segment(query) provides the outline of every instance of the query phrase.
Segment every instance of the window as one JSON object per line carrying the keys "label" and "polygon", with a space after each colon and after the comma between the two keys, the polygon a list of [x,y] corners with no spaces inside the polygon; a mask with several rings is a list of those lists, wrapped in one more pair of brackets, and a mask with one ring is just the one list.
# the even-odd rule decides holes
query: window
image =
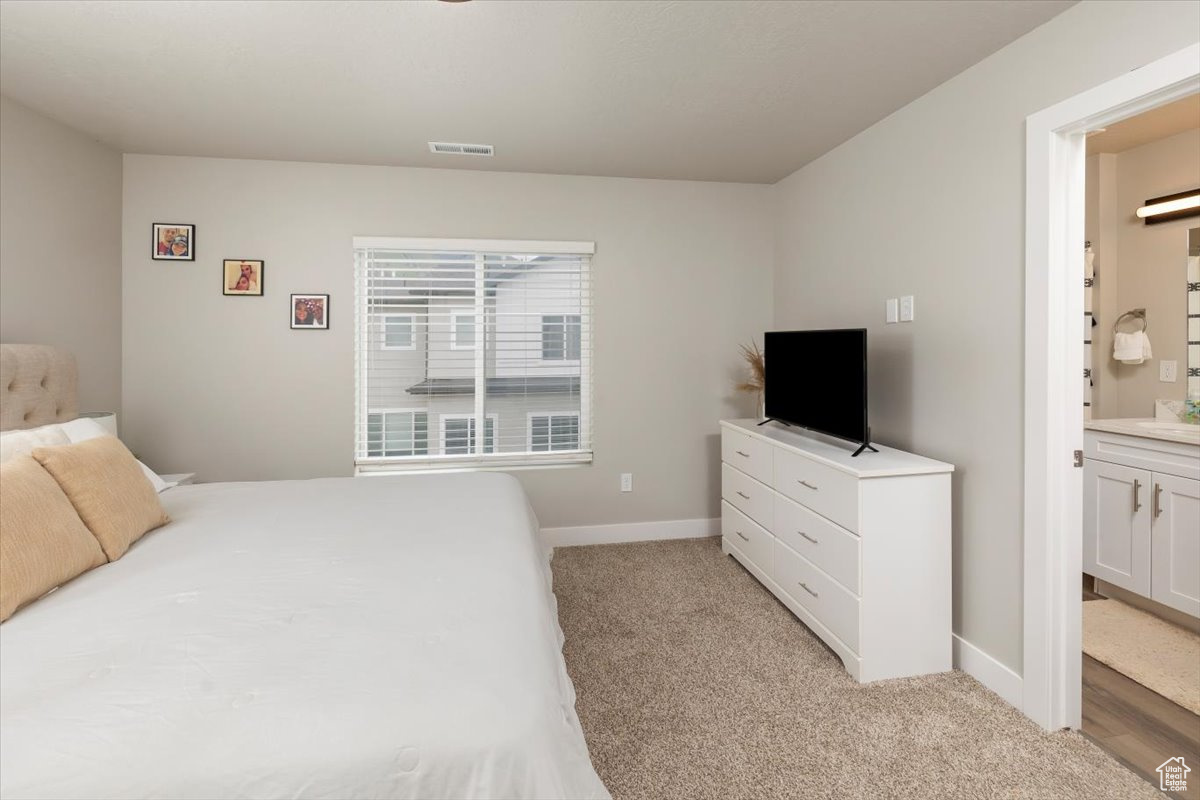
{"label": "window", "polygon": [[[442,452],[446,455],[467,455],[475,451],[476,426],[474,417],[470,415],[453,415],[443,414],[441,418],[442,444]],[[495,426],[499,415],[491,414],[486,418],[484,430],[484,443],[482,453],[495,453]]]}
{"label": "window", "polygon": [[368,456],[379,457],[409,457],[428,453],[428,416],[426,412],[395,410],[368,412],[367,419],[366,449]]}
{"label": "window", "polygon": [[455,350],[470,350],[475,348],[476,329],[474,310],[468,309],[464,310],[455,310],[450,313],[451,348]]}
{"label": "window", "polygon": [[529,414],[528,439],[530,450],[534,452],[542,452],[579,449],[580,419],[577,413],[569,412],[565,413],[541,414]]}
{"label": "window", "polygon": [[354,238],[356,270],[356,473],[586,463],[592,461],[591,243],[407,239],[384,237]]}
{"label": "window", "polygon": [[579,360],[581,345],[581,317],[577,315],[543,315],[541,324],[542,338],[542,359],[548,361]]}
{"label": "window", "polygon": [[414,319],[412,315],[388,315],[383,317],[384,336],[383,341],[383,348],[387,350],[415,350]]}

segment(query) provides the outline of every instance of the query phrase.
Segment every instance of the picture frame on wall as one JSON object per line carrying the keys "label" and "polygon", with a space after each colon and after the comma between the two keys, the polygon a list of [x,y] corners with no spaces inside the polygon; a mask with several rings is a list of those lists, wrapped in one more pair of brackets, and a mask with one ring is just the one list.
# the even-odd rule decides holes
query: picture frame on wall
{"label": "picture frame on wall", "polygon": [[265,261],[250,259],[226,259],[223,261],[222,280],[223,294],[227,296],[262,296],[264,292],[265,266]]}
{"label": "picture frame on wall", "polygon": [[152,230],[152,259],[156,260],[179,261],[195,261],[195,241],[196,229],[194,224],[174,223],[153,223]]}
{"label": "picture frame on wall", "polygon": [[329,294],[292,294],[290,305],[290,328],[301,330],[324,330],[329,328]]}

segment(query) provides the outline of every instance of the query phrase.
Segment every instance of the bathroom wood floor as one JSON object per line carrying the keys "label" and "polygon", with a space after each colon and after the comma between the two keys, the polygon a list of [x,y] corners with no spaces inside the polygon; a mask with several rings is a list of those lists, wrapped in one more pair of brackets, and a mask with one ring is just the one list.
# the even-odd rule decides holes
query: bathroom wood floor
{"label": "bathroom wood floor", "polygon": [[[1200,717],[1087,655],[1082,655],[1082,732],[1126,766],[1158,788],[1160,781],[1155,769],[1169,758],[1181,755],[1193,771],[1189,776],[1188,792],[1172,793],[1172,797],[1200,800]],[[1100,595],[1085,589],[1083,600],[1103,599]]]}

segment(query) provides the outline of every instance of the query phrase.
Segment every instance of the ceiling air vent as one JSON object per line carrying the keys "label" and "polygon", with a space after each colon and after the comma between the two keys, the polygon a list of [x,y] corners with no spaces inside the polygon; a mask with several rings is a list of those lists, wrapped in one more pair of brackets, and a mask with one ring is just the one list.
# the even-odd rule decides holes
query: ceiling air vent
{"label": "ceiling air vent", "polygon": [[494,149],[492,145],[439,142],[428,142],[431,153],[479,156],[494,156]]}

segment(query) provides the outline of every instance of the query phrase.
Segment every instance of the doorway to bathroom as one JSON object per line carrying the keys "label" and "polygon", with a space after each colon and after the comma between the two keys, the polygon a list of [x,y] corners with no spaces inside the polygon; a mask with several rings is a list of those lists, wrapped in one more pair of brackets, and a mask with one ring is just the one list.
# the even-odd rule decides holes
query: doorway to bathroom
{"label": "doorway to bathroom", "polygon": [[1197,44],[1120,76],[1026,118],[1026,194],[1025,433],[1022,710],[1047,730],[1082,726],[1082,609],[1081,598],[1083,502],[1084,337],[1080,335],[1084,308],[1085,177],[1087,133],[1200,92],[1200,48]]}
{"label": "doorway to bathroom", "polygon": [[[1200,197],[1200,94],[1194,94],[1087,133],[1086,146],[1083,261],[1083,442],[1081,732],[1154,785],[1160,782],[1156,770],[1171,757],[1200,765],[1200,405],[1200,207],[1171,210],[1170,198]],[[1200,797],[1200,782],[1194,781],[1185,796]]]}

